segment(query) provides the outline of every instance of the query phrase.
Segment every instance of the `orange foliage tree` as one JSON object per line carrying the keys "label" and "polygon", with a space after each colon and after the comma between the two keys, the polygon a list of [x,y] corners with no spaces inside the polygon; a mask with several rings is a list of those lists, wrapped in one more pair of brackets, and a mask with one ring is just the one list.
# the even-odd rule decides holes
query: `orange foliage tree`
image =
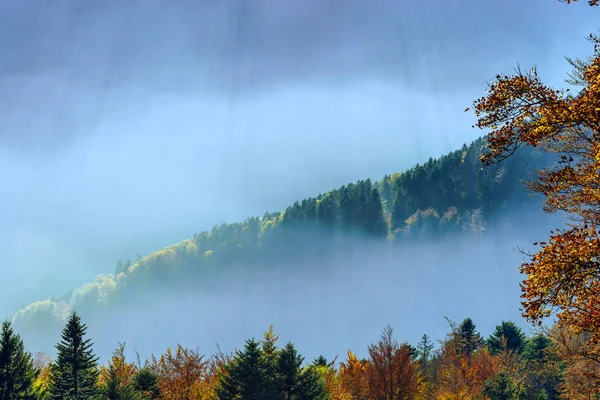
{"label": "orange foliage tree", "polygon": [[348,350],[347,355],[347,360],[340,364],[339,376],[340,382],[345,391],[349,394],[350,398],[354,400],[369,400],[369,391],[367,375],[367,370],[369,363],[367,360],[359,359],[352,351]]}
{"label": "orange foliage tree", "polygon": [[422,379],[417,369],[416,363],[412,360],[409,347],[407,343],[399,344],[393,337],[393,328],[389,326],[384,329],[380,339],[376,344],[372,344],[368,348],[370,359],[366,366],[366,373],[370,395],[369,398],[379,400],[411,400],[417,397]]}
{"label": "orange foliage tree", "polygon": [[556,157],[557,162],[549,168],[537,171],[535,179],[527,183],[530,192],[544,196],[544,211],[551,213],[562,211],[571,219],[568,228],[552,231],[549,241],[539,243],[541,249],[519,268],[526,278],[522,283],[523,316],[533,323],[541,324],[543,319],[556,311],[559,320],[578,332],[593,332],[592,339],[600,340],[600,236],[600,36],[590,35],[589,39],[594,45],[594,54],[586,60],[567,59],[574,68],[567,82],[582,87],[579,93],[571,96],[569,89],[557,90],[543,84],[534,68],[527,74],[518,69],[514,75],[498,75],[490,84],[487,95],[473,102],[477,120],[476,127],[492,129],[487,138],[488,152],[482,156],[483,163],[488,165],[510,156],[523,144],[536,147]]}
{"label": "orange foliage tree", "polygon": [[124,351],[125,351],[125,343],[119,343],[118,347],[113,353],[108,363],[108,366],[100,366],[99,385],[105,385],[110,378],[109,373],[109,369],[114,370],[121,386],[131,385],[133,376],[137,373],[138,369],[135,364],[127,361]]}
{"label": "orange foliage tree", "polygon": [[174,352],[169,348],[165,354],[161,355],[159,359],[153,356],[151,366],[152,370],[159,376],[159,382],[161,397],[166,400],[200,400],[209,399],[213,397],[212,386],[206,379],[207,372],[209,371],[209,363],[198,351],[184,348],[179,344]]}
{"label": "orange foliage tree", "polygon": [[589,341],[589,333],[576,334],[570,327],[559,324],[557,324],[548,331],[548,336],[555,345],[558,355],[563,359],[566,364],[566,369],[564,374],[563,381],[560,386],[562,398],[573,400],[596,398],[600,393],[600,345],[593,343]]}
{"label": "orange foliage tree", "polygon": [[483,391],[487,380],[493,377],[498,371],[498,361],[490,355],[486,348],[480,345],[473,348],[466,346],[460,330],[452,324],[453,332],[443,341],[437,361],[436,400],[467,400],[484,399]]}

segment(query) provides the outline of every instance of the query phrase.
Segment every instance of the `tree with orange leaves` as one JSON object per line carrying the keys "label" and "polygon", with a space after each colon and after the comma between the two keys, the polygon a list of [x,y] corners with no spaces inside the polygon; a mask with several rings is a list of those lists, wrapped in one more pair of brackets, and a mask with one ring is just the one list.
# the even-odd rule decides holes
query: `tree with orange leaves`
{"label": "tree with orange leaves", "polygon": [[393,337],[393,327],[387,326],[384,330],[380,339],[377,343],[370,345],[368,348],[370,359],[367,365],[366,373],[370,395],[369,399],[386,400],[411,400],[417,397],[422,379],[417,369],[416,363],[411,359],[410,348],[407,343],[399,344]]}
{"label": "tree with orange leaves", "polygon": [[590,35],[589,39],[594,45],[594,54],[586,60],[567,59],[574,68],[567,83],[583,87],[577,95],[571,95],[569,89],[557,90],[543,84],[534,68],[528,74],[517,70],[515,75],[498,75],[490,84],[487,95],[473,102],[477,120],[476,127],[492,129],[487,138],[488,152],[481,157],[484,164],[489,165],[510,156],[522,145],[534,146],[557,157],[557,162],[548,168],[537,171],[536,177],[526,184],[530,191],[544,196],[544,210],[550,214],[561,210],[571,219],[568,228],[552,231],[549,241],[539,243],[541,249],[519,268],[526,277],[522,284],[523,316],[531,322],[541,324],[544,318],[556,312],[559,320],[578,332],[592,332],[591,339],[597,342],[600,338],[600,86],[600,36]]}
{"label": "tree with orange leaves", "polygon": [[339,376],[341,385],[353,400],[365,400],[369,399],[369,391],[367,375],[367,370],[369,363],[367,360],[359,359],[352,351],[348,350],[347,355],[347,360],[340,364]]}
{"label": "tree with orange leaves", "polygon": [[161,398],[167,400],[200,400],[212,398],[212,388],[207,388],[207,383],[204,379],[208,369],[208,363],[198,351],[184,348],[179,344],[174,352],[169,348],[166,353],[157,358],[152,356],[151,368],[158,375]]}
{"label": "tree with orange leaves", "polygon": [[114,351],[112,356],[108,363],[108,367],[101,366],[99,378],[99,384],[106,399],[136,399],[139,397],[135,391],[132,382],[133,378],[137,372],[137,368],[134,363],[127,362],[124,352],[125,348],[125,343],[119,343],[118,348]]}

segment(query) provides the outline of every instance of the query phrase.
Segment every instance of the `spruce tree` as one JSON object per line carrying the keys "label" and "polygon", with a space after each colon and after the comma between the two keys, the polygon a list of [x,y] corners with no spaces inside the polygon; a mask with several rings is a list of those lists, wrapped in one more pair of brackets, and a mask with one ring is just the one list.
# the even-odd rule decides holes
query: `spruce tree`
{"label": "spruce tree", "polygon": [[504,337],[506,345],[506,350],[522,353],[524,349],[526,341],[526,336],[518,326],[514,322],[508,321],[502,321],[501,325],[496,326],[495,331],[490,336],[487,341],[487,347],[491,354],[496,354],[502,351],[504,346],[502,338]]}
{"label": "spruce tree", "polygon": [[219,376],[219,380],[215,390],[216,398],[220,400],[227,400],[231,399],[242,400],[264,400],[264,394],[267,381],[263,365],[261,348],[259,343],[253,339],[250,339],[245,342],[244,350],[238,353],[232,362],[225,366],[225,371]]}
{"label": "spruce tree", "polygon": [[15,334],[9,321],[2,322],[2,331],[0,335],[0,400],[16,400],[35,399],[33,385],[36,373],[31,355],[25,351],[23,342],[19,335]]}
{"label": "spruce tree", "polygon": [[279,353],[278,366],[282,381],[281,390],[282,399],[289,400],[317,400],[326,398],[325,388],[318,375],[313,367],[301,368],[303,357],[298,354],[292,343],[288,343]]}
{"label": "spruce tree", "polygon": [[281,399],[280,393],[281,391],[281,375],[278,370],[278,358],[280,351],[275,344],[278,338],[273,332],[273,327],[272,325],[264,335],[264,339],[261,343],[261,366],[264,373],[265,381],[263,396],[263,400],[277,400]]}
{"label": "spruce tree", "polygon": [[56,360],[52,367],[51,374],[52,386],[51,391],[53,399],[58,400],[70,399],[81,400],[96,399],[98,396],[97,381],[99,373],[97,366],[97,357],[93,354],[91,339],[84,339],[87,328],[78,315],[73,312],[62,332],[62,340],[56,346],[58,352]]}
{"label": "spruce tree", "polygon": [[469,356],[475,351],[479,349],[483,344],[483,340],[478,331],[477,333],[476,326],[470,318],[466,318],[459,326],[455,334],[458,341],[460,351],[465,353]]}
{"label": "spruce tree", "polygon": [[143,400],[155,400],[160,397],[160,393],[158,381],[158,375],[153,372],[148,366],[145,366],[136,373],[133,378],[133,386],[136,391],[140,393]]}
{"label": "spruce tree", "polygon": [[123,384],[122,380],[115,365],[111,364],[106,371],[105,381],[101,389],[103,398],[107,400],[141,400],[142,398],[140,394],[135,390],[133,384]]}

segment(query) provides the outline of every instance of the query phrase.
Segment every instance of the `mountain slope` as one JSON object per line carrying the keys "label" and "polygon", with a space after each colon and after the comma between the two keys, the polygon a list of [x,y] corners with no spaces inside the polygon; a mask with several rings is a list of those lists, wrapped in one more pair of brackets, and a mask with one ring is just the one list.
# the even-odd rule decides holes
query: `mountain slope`
{"label": "mountain slope", "polygon": [[[267,213],[261,217],[251,217],[240,223],[221,225],[132,262],[119,262],[114,273],[98,276],[96,280],[64,295],[30,305],[20,310],[14,317],[14,325],[32,344],[42,346],[49,333],[59,329],[69,310],[74,309],[89,319],[100,320],[121,312],[124,307],[142,304],[144,298],[161,293],[168,293],[183,297],[187,293],[218,290],[226,282],[225,274],[235,275],[235,271],[278,271],[286,274],[296,269],[317,266],[321,269],[341,254],[352,254],[354,240],[370,243],[388,243],[384,247],[392,249],[427,238],[441,238],[453,234],[466,233],[477,237],[485,234],[486,228],[493,228],[495,220],[506,210],[532,201],[518,181],[527,177],[529,172],[546,164],[548,159],[529,149],[522,149],[504,164],[482,169],[479,159],[485,144],[481,138],[473,143],[436,160],[431,159],[404,172],[394,174],[374,183],[369,180],[359,181],[289,206],[283,212]],[[378,250],[372,257],[389,256],[389,251]]]}

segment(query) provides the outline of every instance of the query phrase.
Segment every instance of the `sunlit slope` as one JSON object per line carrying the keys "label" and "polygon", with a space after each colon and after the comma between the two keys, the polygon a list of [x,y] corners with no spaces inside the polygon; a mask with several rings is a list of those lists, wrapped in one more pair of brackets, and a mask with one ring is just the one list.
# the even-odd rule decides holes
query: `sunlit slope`
{"label": "sunlit slope", "polygon": [[345,251],[344,242],[350,237],[389,243],[391,247],[424,237],[463,233],[485,236],[485,230],[502,211],[532,201],[519,181],[528,177],[528,173],[548,163],[540,154],[530,149],[520,149],[516,155],[505,162],[489,168],[482,168],[479,158],[486,143],[480,139],[459,150],[375,182],[364,180],[295,203],[281,212],[267,213],[261,217],[251,217],[240,223],[221,225],[132,262],[119,262],[115,272],[98,276],[96,280],[66,294],[26,306],[14,316],[14,326],[22,333],[42,332],[38,328],[59,329],[70,309],[94,317],[111,313],[144,295],[159,291],[171,291],[176,295],[199,290],[214,290],[216,280],[223,272],[237,268],[270,268],[275,265],[279,268],[310,256],[311,261]]}

